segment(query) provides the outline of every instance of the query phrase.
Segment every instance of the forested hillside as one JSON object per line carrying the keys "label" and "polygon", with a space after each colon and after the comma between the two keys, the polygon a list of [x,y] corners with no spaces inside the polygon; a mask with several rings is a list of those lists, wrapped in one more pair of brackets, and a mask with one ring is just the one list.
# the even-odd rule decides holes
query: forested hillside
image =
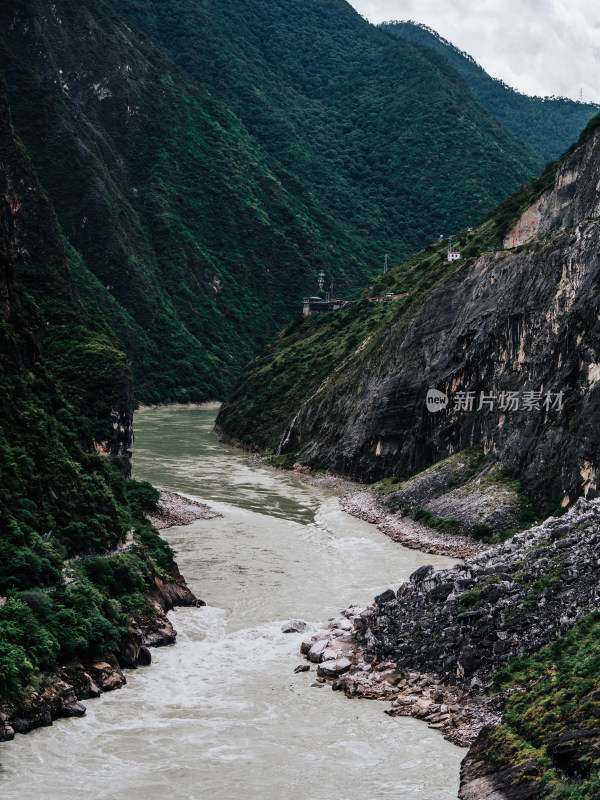
{"label": "forested hillside", "polygon": [[522,141],[528,143],[546,162],[555,159],[574,141],[590,119],[599,111],[599,105],[592,103],[576,102],[567,98],[555,98],[531,97],[519,93],[500,80],[493,78],[469,55],[461,51],[433,30],[423,25],[411,22],[388,22],[381,25],[383,29],[396,36],[417,45],[423,45],[442,55],[447,61],[465,80],[474,94],[505,128]]}
{"label": "forested hillside", "polygon": [[[61,666],[118,651],[132,624],[129,615],[146,617],[153,612],[148,599],[153,569],[172,569],[172,552],[145,520],[140,502],[158,495],[152,488],[128,479],[133,407],[132,389],[125,358],[107,324],[84,305],[72,281],[60,232],[51,205],[38,183],[30,161],[12,131],[4,82],[0,84],[0,395],[3,412],[0,421],[0,622],[0,705],[4,713],[7,699],[28,703],[36,691],[43,691],[50,676]],[[111,558],[93,558],[124,543],[128,530],[136,530],[138,544],[147,548]],[[68,560],[84,552],[89,560],[67,567]],[[3,716],[0,725],[0,741],[8,736]],[[66,586],[67,571],[72,583]]]}
{"label": "forested hillside", "polygon": [[[359,302],[335,314],[311,316],[290,324],[247,369],[217,418],[224,432],[247,444],[277,453],[289,464],[296,461],[368,481],[391,476],[401,480],[456,452],[479,443],[503,465],[519,474],[540,511],[571,503],[580,494],[595,490],[598,475],[596,420],[597,387],[593,369],[597,345],[593,331],[598,300],[595,282],[595,254],[600,118],[590,121],[577,143],[537,179],[504,202],[479,225],[455,238],[463,259],[449,264],[444,243],[429,247],[373,282]],[[475,407],[472,414],[453,413],[451,406],[436,416],[424,406],[427,390],[436,387],[449,396],[462,388],[501,396],[502,391],[538,390],[558,386],[570,397],[564,415],[503,414],[501,408]],[[536,234],[522,246],[505,250],[504,237],[526,212],[536,216]],[[401,292],[409,275],[415,288],[397,300],[373,304],[367,297]],[[562,295],[573,286],[568,302]]]}
{"label": "forested hillside", "polygon": [[[70,244],[75,279],[87,301],[106,317],[125,348],[133,370],[137,398],[143,401],[212,399],[225,395],[233,376],[291,313],[303,294],[314,290],[318,269],[334,275],[338,289],[347,292],[370,274],[357,243],[320,209],[305,187],[266,156],[235,115],[175,66],[162,52],[137,35],[103,2],[19,2],[0,7],[0,51],[14,109],[15,125],[30,151]],[[80,258],[98,280],[93,282],[78,263]]]}
{"label": "forested hillside", "polygon": [[467,89],[463,80],[445,61],[369,25],[344,1],[291,2],[209,3],[112,1],[114,9],[104,2],[19,0],[0,9],[0,61],[6,74],[17,130],[28,148],[61,222],[74,277],[85,300],[106,318],[127,353],[138,401],[203,400],[225,396],[238,372],[298,309],[301,295],[314,292],[316,275],[321,268],[333,279],[336,292],[352,297],[379,268],[385,251],[396,261],[438,237],[471,224],[528,178],[540,165],[539,156],[508,133]]}
{"label": "forested hillside", "polygon": [[367,251],[369,268],[379,266],[386,251],[397,261],[443,234],[470,225],[540,168],[538,155],[508,134],[471,94],[458,74],[442,60],[437,63],[410,45],[368,24],[345,0],[250,0],[244,3],[228,0],[189,3],[184,0],[110,0],[117,9],[155,38],[173,59],[231,107],[262,146],[299,180]]}

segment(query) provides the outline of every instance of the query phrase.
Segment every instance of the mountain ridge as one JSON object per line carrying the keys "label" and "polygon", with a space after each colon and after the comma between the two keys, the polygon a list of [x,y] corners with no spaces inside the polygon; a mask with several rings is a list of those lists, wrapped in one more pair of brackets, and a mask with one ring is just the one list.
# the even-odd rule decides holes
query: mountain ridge
{"label": "mountain ridge", "polygon": [[[525,95],[515,90],[499,79],[491,77],[469,54],[459,49],[433,29],[423,24],[410,21],[390,21],[381,23],[381,27],[392,35],[401,37],[413,43],[432,49],[441,55],[463,76],[470,88],[490,112],[509,130],[518,138],[528,143],[546,162],[555,159],[578,137],[579,133],[600,108],[597,103],[584,103],[561,97],[542,97]],[[538,124],[531,125],[534,118]]]}
{"label": "mountain ridge", "polygon": [[[594,288],[597,203],[593,186],[598,165],[598,117],[550,175],[533,207],[538,210],[539,231],[515,250],[504,250],[500,240],[489,253],[483,244],[463,261],[447,265],[443,246],[420,255],[429,265],[421,287],[397,301],[373,305],[366,297],[353,309],[292,324],[247,371],[217,420],[226,433],[310,465],[366,481],[393,475],[406,478],[456,451],[480,443],[501,463],[518,471],[536,501],[572,503],[578,495],[593,493],[599,481],[594,427],[596,388],[586,377],[595,362],[593,313],[598,301]],[[491,392],[548,390],[570,390],[564,417],[554,420],[502,415],[497,409],[486,416],[487,407],[460,415],[448,408],[435,415],[426,411],[425,395],[433,387],[451,397],[458,389]],[[400,290],[396,281],[406,273],[392,270],[374,287],[376,292]],[[278,409],[263,396],[274,390],[279,380],[288,391],[278,392]],[[482,234],[477,228],[463,236],[464,245],[477,241]],[[298,349],[307,353],[306,375],[299,371]],[[319,384],[319,371],[325,357],[329,363],[325,383]],[[256,391],[260,409],[247,413],[252,391]],[[578,424],[580,433],[571,441],[566,432]],[[312,363],[315,367],[314,394],[310,395]],[[520,212],[516,204],[510,224],[517,223]],[[553,325],[564,331],[564,341],[553,333]],[[564,300],[554,300],[554,292],[566,293]],[[589,340],[588,351],[580,345]],[[265,381],[259,390],[255,381]]]}
{"label": "mountain ridge", "polygon": [[[491,197],[509,194],[508,183],[515,188],[529,170],[537,171],[541,165],[535,154],[502,129],[473,97],[458,74],[445,66],[445,72],[410,45],[394,40],[368,23],[345,2],[304,4],[254,0],[242,7],[230,1],[193,6],[174,0],[167,4],[129,0],[111,0],[116,9],[154,38],[172,58],[231,107],[264,148],[318,197],[328,212],[341,221],[363,247],[382,253],[371,265],[379,264],[387,250],[395,261],[427,243],[424,224],[446,227],[452,217],[454,227],[466,225],[494,204]],[[203,47],[197,47],[195,31],[205,30]],[[451,189],[441,173],[457,173]],[[472,149],[472,163],[468,167],[463,155]],[[520,171],[517,160],[528,167]]]}

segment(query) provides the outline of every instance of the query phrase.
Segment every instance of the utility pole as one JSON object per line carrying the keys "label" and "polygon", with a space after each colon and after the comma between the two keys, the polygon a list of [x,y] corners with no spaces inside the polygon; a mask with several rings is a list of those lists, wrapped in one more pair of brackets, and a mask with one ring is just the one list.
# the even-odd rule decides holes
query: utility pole
{"label": "utility pole", "polygon": [[384,263],[383,274],[386,274],[388,270],[388,254],[385,254]]}

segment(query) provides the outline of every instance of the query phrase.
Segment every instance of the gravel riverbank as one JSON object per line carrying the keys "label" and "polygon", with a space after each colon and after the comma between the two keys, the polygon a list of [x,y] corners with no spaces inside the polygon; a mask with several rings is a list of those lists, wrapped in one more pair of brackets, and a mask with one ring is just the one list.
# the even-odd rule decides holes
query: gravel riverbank
{"label": "gravel riverbank", "polygon": [[157,510],[147,515],[153,526],[159,530],[176,526],[187,525],[198,519],[212,519],[223,516],[207,505],[188,498],[180,494],[162,490],[160,494]]}
{"label": "gravel riverbank", "polygon": [[380,498],[367,488],[357,489],[353,487],[344,493],[341,499],[342,510],[356,517],[375,524],[386,535],[407,547],[432,554],[445,555],[462,559],[469,558],[486,550],[489,546],[475,540],[470,537],[449,532],[440,533],[433,529],[414,520],[408,516],[391,513]]}

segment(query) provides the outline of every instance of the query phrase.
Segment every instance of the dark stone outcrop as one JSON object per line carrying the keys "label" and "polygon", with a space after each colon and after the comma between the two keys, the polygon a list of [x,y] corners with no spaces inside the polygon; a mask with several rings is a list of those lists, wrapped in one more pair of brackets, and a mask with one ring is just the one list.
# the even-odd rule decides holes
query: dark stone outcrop
{"label": "dark stone outcrop", "polygon": [[475,741],[461,765],[460,800],[533,800],[542,796],[543,792],[537,779],[543,774],[543,767],[532,758],[516,766],[497,765],[491,757],[494,748],[490,740],[491,727],[485,727]]}
{"label": "dark stone outcrop", "polygon": [[[318,632],[303,642],[300,649],[310,661],[319,664],[319,676],[333,680],[332,688],[344,691],[349,696],[392,701],[387,713],[393,716],[413,716],[426,722],[456,744],[472,746],[462,765],[460,800],[528,800],[542,795],[539,780],[549,768],[532,757],[509,762],[505,755],[497,758],[492,738],[512,689],[498,689],[493,677],[517,654],[533,654],[570,631],[585,616],[597,609],[600,598],[600,498],[590,501],[580,498],[564,516],[552,518],[450,569],[435,572],[430,565],[417,569],[397,591],[385,591],[367,609],[353,607],[344,612],[345,620],[332,620],[329,630]],[[533,736],[534,747],[544,749],[555,768],[569,780],[588,776],[600,756],[600,723],[596,704],[600,694],[594,689],[567,719],[567,728]]]}
{"label": "dark stone outcrop", "polygon": [[[284,450],[293,451],[298,462],[370,482],[386,475],[410,476],[452,454],[478,444],[490,458],[519,472],[524,488],[538,501],[540,509],[561,502],[566,506],[582,495],[592,499],[598,490],[600,461],[600,229],[597,186],[600,167],[600,136],[597,132],[566,158],[558,171],[555,186],[544,194],[534,209],[539,225],[537,236],[520,248],[488,253],[465,265],[412,304],[383,334],[377,348],[355,353],[336,374],[336,380],[328,382],[298,408],[298,412],[279,434],[289,428]],[[522,410],[499,410],[501,393],[521,391],[564,393],[564,408]],[[434,414],[427,410],[424,398],[431,387],[450,396],[448,407]],[[473,391],[476,399],[472,411],[456,410],[456,391]],[[478,409],[480,392],[497,396],[495,406]]]}
{"label": "dark stone outcrop", "polygon": [[432,567],[420,567],[395,594],[389,590],[375,599],[375,604],[357,618],[355,636],[367,660],[374,663],[392,660],[403,672],[434,673],[442,683],[476,692],[490,686],[494,674],[515,654],[535,652],[569,630],[581,616],[596,608],[600,592],[600,566],[597,559],[600,542],[600,500],[589,502],[581,498],[566,516],[546,520],[543,524],[515,536],[508,541],[448,570],[434,572]]}

